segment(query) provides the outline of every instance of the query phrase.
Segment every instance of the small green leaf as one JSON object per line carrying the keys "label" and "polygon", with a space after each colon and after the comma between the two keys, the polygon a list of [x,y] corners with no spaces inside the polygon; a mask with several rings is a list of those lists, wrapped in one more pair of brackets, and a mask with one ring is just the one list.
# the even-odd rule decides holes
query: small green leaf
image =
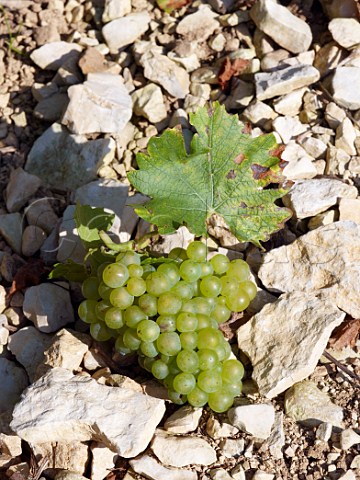
{"label": "small green leaf", "polygon": [[176,262],[176,260],[166,257],[146,257],[145,259],[141,261],[141,265],[153,265],[165,263],[172,263]]}
{"label": "small green leaf", "polygon": [[75,262],[70,259],[69,258],[65,264],[59,263],[55,264],[52,270],[49,275],[49,279],[56,279],[63,278],[69,281],[78,282],[83,282],[87,278],[88,274],[86,268],[83,264],[79,264]]}
{"label": "small green leaf", "polygon": [[243,132],[243,126],[236,115],[229,115],[223,106],[216,102],[211,108],[203,107],[190,116],[190,121],[197,131],[191,142],[190,153],[186,151],[184,139],[180,131],[175,129],[165,131],[160,137],[151,137],[148,146],[148,155],[140,153],[136,156],[139,170],[129,172],[128,177],[133,186],[139,191],[152,198],[146,204],[135,207],[135,211],[145,220],[158,226],[159,234],[171,233],[180,225],[186,225],[192,233],[198,236],[206,235],[209,219],[216,215],[222,217],[232,233],[241,241],[250,241],[257,245],[268,239],[270,234],[283,227],[284,222],[292,215],[288,209],[277,206],[274,202],[288,191],[284,188],[264,188],[271,184],[282,183],[284,179],[281,174],[280,160],[275,137],[271,134],[254,138]]}
{"label": "small green leaf", "polygon": [[104,245],[111,250],[115,252],[122,252],[127,251],[134,250],[134,242],[132,241],[121,243],[117,243],[113,242],[111,238],[107,233],[103,231],[99,231],[99,236]]}
{"label": "small green leaf", "polygon": [[114,222],[115,214],[106,212],[104,209],[92,207],[87,205],[83,205],[77,204],[75,211],[74,217],[78,232],[78,234],[84,245],[87,249],[91,248],[95,248],[100,245],[103,245],[99,235],[99,231],[104,230],[109,230]]}

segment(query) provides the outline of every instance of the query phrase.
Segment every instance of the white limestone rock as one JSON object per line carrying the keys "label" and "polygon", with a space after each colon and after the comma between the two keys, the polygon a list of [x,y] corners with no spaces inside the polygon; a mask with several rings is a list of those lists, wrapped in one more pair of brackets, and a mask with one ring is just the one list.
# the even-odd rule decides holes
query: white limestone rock
{"label": "white limestone rock", "polygon": [[115,463],[119,455],[116,454],[103,444],[101,443],[95,443],[91,445],[91,452],[92,456],[91,465],[91,480],[103,480],[109,473],[109,471],[115,467]]}
{"label": "white limestone rock", "polygon": [[167,419],[164,424],[164,428],[165,430],[174,434],[183,434],[188,433],[194,431],[198,427],[201,416],[203,411],[202,408],[195,408],[189,405],[187,405],[180,408],[176,411],[169,417]]}
{"label": "white limestone rock", "polygon": [[354,199],[341,198],[339,201],[339,221],[343,221],[347,220],[352,221],[360,225],[360,198]]}
{"label": "white limestone rock", "polygon": [[19,211],[26,203],[33,194],[37,191],[41,184],[41,180],[37,176],[27,173],[20,167],[19,167],[11,172],[9,183],[7,185],[5,193],[6,199],[6,207],[9,213],[13,213]]}
{"label": "white limestone rock", "polygon": [[313,178],[317,175],[317,170],[313,162],[314,159],[308,155],[304,149],[297,143],[293,140],[290,140],[287,144],[284,150],[281,155],[281,159],[288,162],[283,171],[284,176],[289,179],[294,181],[297,180]]}
{"label": "white limestone rock", "polygon": [[99,441],[116,453],[126,458],[136,456],[146,448],[153,434],[165,411],[164,402],[129,389],[100,385],[93,378],[82,376],[75,376],[67,370],[59,368],[54,368],[29,387],[25,392],[14,410],[11,426],[14,432],[29,443],[60,442],[72,442],[94,440]]}
{"label": "white limestone rock", "polygon": [[353,429],[349,428],[341,431],[339,440],[340,442],[340,446],[342,450],[347,450],[353,446],[353,445],[360,444],[360,435],[357,434]]}
{"label": "white limestone rock", "polygon": [[31,60],[37,65],[41,68],[49,70],[58,70],[62,65],[64,63],[70,59],[78,59],[83,48],[80,45],[63,41],[59,41],[57,42],[51,42],[44,45],[39,48],[35,49],[30,55]]}
{"label": "white limestone rock", "polygon": [[275,420],[275,411],[273,405],[263,404],[255,404],[253,405],[243,405],[231,408],[228,412],[228,416],[231,423],[240,430],[260,439],[266,439],[270,436],[271,430]]}
{"label": "white limestone rock", "polygon": [[[284,391],[298,381],[302,380],[312,373],[325,348],[333,329],[343,321],[345,313],[339,310],[328,296],[320,292],[308,292],[300,291],[300,285],[295,292],[283,295],[275,302],[264,306],[262,310],[254,316],[244,325],[238,329],[237,334],[239,348],[248,356],[254,368],[252,376],[258,386],[260,393],[268,398],[272,398]],[[297,269],[293,282],[300,278],[301,273]],[[274,269],[274,264],[268,263],[260,267],[271,265]],[[289,257],[283,256],[283,262]]]}
{"label": "white limestone rock", "polygon": [[23,308],[25,316],[34,323],[38,330],[44,333],[48,333],[56,331],[65,325],[74,321],[74,313],[69,292],[66,288],[49,283],[46,283],[28,288],[25,293]]}
{"label": "white limestone rock", "polygon": [[21,440],[18,436],[14,435],[7,435],[3,433],[0,433],[0,446],[1,454],[4,455],[8,455],[14,457],[18,456],[22,454]]}
{"label": "white limestone rock", "polygon": [[245,442],[243,438],[233,439],[226,438],[222,440],[221,441],[219,445],[221,451],[221,455],[222,455],[227,458],[231,458],[240,456],[244,451],[245,449]]}
{"label": "white limestone rock", "polygon": [[47,442],[43,442],[40,444],[32,444],[32,449],[37,460],[48,457],[49,461],[47,468],[51,469],[49,473],[62,469],[63,470],[71,472],[74,474],[80,475],[84,474],[88,464],[89,459],[88,444],[81,442],[74,442],[70,443],[58,442],[51,443]]}
{"label": "white limestone rock", "polygon": [[198,476],[196,472],[191,470],[168,468],[164,466],[157,462],[154,458],[147,455],[144,455],[137,458],[130,460],[130,465],[135,472],[141,475],[143,475],[151,480],[197,480]]}
{"label": "white limestone rock", "polygon": [[206,424],[206,431],[209,436],[214,439],[224,438],[231,437],[235,436],[240,430],[229,423],[225,422],[221,423],[217,418],[210,416]]}
{"label": "white limestone rock", "polygon": [[357,137],[357,133],[351,121],[348,117],[345,117],[343,121],[339,125],[336,130],[335,147],[344,151],[349,155],[352,156],[356,155],[357,152],[354,143]]}
{"label": "white limestone rock", "polygon": [[62,222],[59,227],[59,240],[55,250],[57,261],[63,263],[70,259],[79,263],[83,262],[86,251],[78,235],[74,217],[75,209],[75,205],[70,205],[64,210]]}
{"label": "white limestone rock", "polygon": [[122,77],[109,73],[89,73],[85,82],[80,85],[74,85],[68,89],[68,93],[70,101],[62,119],[62,124],[67,126],[72,133],[79,134],[122,132],[132,115],[132,103],[131,98],[124,84]]}
{"label": "white limestone rock", "polygon": [[360,44],[360,25],[358,20],[354,18],[334,18],[329,23],[328,27],[335,41],[341,46],[347,49],[349,49],[359,44]]}
{"label": "white limestone rock", "polygon": [[0,382],[1,386],[0,393],[0,415],[11,411],[14,406],[18,401],[21,393],[28,385],[28,378],[24,369],[16,365],[16,363],[5,358],[0,357]]}
{"label": "white limestone rock", "polygon": [[337,105],[337,104],[333,102],[329,102],[326,106],[324,115],[327,122],[330,127],[335,131],[342,121],[346,118],[346,114],[344,110]]}
{"label": "white limestone rock", "polygon": [[79,368],[85,354],[88,350],[89,346],[91,343],[91,339],[88,335],[71,330],[62,329],[53,336],[52,341],[44,353],[44,365],[53,368],[58,367],[72,371]]}
{"label": "white limestone rock", "polygon": [[310,217],[322,212],[336,204],[339,198],[356,198],[358,193],[356,187],[351,186],[336,179],[328,178],[318,178],[320,179],[299,180],[294,184],[287,195],[283,199],[284,204],[292,210],[298,219]]}
{"label": "white limestone rock", "polygon": [[112,20],[125,16],[131,12],[131,0],[105,0],[104,11],[103,10],[102,20],[104,24]]}
{"label": "white limestone rock", "polygon": [[336,70],[332,80],[333,97],[337,104],[350,110],[356,110],[360,108],[360,67],[349,67],[345,66],[343,67],[338,67]]}
{"label": "white limestone rock", "polygon": [[268,105],[263,102],[257,101],[252,103],[242,112],[242,116],[253,125],[263,127],[271,120],[275,119],[277,116],[273,109]]}
{"label": "white limestone rock", "polygon": [[299,114],[303,101],[303,97],[308,88],[304,87],[293,91],[287,94],[281,96],[273,100],[273,108],[278,114],[290,116],[294,116]]}
{"label": "white limestone rock", "polygon": [[301,134],[307,131],[308,126],[300,122],[299,118],[297,116],[291,117],[293,116],[279,116],[273,120],[272,124],[274,129],[280,136],[284,144],[287,144],[292,138]]}
{"label": "white limestone rock", "polygon": [[206,41],[214,32],[219,26],[219,22],[216,20],[217,14],[213,12],[209,6],[205,5],[201,5],[196,12],[185,16],[183,18],[177,25],[176,32],[186,38],[187,41],[194,42],[192,41],[201,42]]}
{"label": "white limestone rock", "polygon": [[144,33],[146,32],[149,26],[151,18],[148,12],[143,11],[141,12],[131,13],[125,16],[113,20],[102,28],[102,33],[111,53],[118,53],[118,50],[134,42]]}
{"label": "white limestone rock", "polygon": [[312,41],[312,35],[310,27],[307,23],[291,13],[288,8],[280,5],[272,0],[258,0],[251,9],[250,16],[260,30],[266,34],[282,47],[293,53],[305,52],[309,47]]}
{"label": "white limestone rock", "polygon": [[314,158],[315,159],[322,158],[325,156],[327,149],[327,145],[322,140],[315,137],[309,136],[300,141],[301,146],[303,147],[307,154]]}
{"label": "white limestone rock", "polygon": [[143,116],[148,119],[151,123],[155,123],[159,122],[164,119],[167,115],[167,111],[164,103],[164,99],[162,93],[161,88],[155,84],[149,83],[144,87],[135,91],[132,95],[132,97],[134,112],[136,115]]}

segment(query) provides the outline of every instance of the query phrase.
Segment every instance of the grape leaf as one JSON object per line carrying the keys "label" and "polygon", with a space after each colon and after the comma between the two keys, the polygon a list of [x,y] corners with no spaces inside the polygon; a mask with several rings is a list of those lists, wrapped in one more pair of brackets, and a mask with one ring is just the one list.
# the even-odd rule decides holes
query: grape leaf
{"label": "grape leaf", "polygon": [[152,199],[143,205],[134,205],[135,210],[140,217],[158,226],[159,234],[171,233],[180,225],[186,225],[191,232],[198,236],[206,235],[208,219],[214,215],[222,217],[232,233],[241,241],[250,241],[255,244],[268,239],[269,234],[282,228],[284,223],[291,215],[290,210],[277,206],[274,202],[287,192],[287,188],[264,188],[271,184],[281,183],[284,179],[281,174],[283,165],[278,157],[279,150],[275,138],[272,134],[264,135],[254,138],[243,132],[243,126],[235,115],[229,115],[223,106],[216,102],[213,106],[200,108],[196,113],[190,115],[190,121],[197,131],[190,144],[190,152],[187,153],[182,133],[177,129],[166,130],[160,137],[149,139],[148,154],[141,153],[136,156],[139,170],[130,172],[127,177],[136,189]]}
{"label": "grape leaf", "polygon": [[75,211],[74,218],[77,228],[78,234],[86,249],[95,248],[100,245],[103,245],[99,235],[99,231],[105,231],[110,229],[115,219],[115,214],[106,212],[103,208],[97,208],[86,205],[77,204]]}
{"label": "grape leaf", "polygon": [[49,275],[49,279],[55,279],[64,278],[69,281],[78,282],[83,282],[88,275],[86,268],[83,264],[79,264],[75,262],[70,259],[69,258],[65,264],[59,263],[55,264],[52,270]]}

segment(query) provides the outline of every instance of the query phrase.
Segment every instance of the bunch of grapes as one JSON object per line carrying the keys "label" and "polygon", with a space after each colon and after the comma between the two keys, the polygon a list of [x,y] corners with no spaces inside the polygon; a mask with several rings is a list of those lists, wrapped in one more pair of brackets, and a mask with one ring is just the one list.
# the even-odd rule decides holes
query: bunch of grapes
{"label": "bunch of grapes", "polygon": [[131,251],[120,253],[114,263],[107,263],[100,266],[96,276],[90,276],[83,283],[82,289],[85,300],[80,304],[78,312],[81,319],[90,324],[91,335],[97,340],[104,341],[115,337],[115,349],[121,354],[125,355],[134,351],[138,352],[140,365],[166,386],[171,401],[181,404],[187,401],[194,407],[201,407],[207,404],[216,412],[225,412],[233,403],[234,397],[241,393],[241,382],[244,372],[243,365],[231,356],[231,348],[219,329],[219,324],[227,321],[233,312],[244,311],[256,294],[256,285],[249,280],[250,271],[247,263],[240,259],[231,261],[224,255],[217,254],[207,261],[207,248],[202,242],[193,241],[186,250],[177,247],[169,253],[167,262],[159,264],[156,269],[152,264],[141,263],[141,255]]}

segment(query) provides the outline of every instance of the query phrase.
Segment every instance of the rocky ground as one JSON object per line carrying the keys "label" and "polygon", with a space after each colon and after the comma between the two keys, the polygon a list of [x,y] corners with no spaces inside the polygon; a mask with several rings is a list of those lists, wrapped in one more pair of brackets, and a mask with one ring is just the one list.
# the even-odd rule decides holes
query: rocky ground
{"label": "rocky ground", "polygon": [[[353,480],[360,477],[359,377],[360,259],[360,42],[359,7],[354,0],[258,1],[234,0],[188,1],[168,15],[151,0],[0,0],[0,383],[0,478],[17,480],[47,478],[59,480],[101,479],[206,480],[338,479]],[[284,230],[272,236],[263,252],[251,245],[238,243],[226,229],[213,225],[209,247],[249,261],[260,290],[246,315],[225,329],[235,351],[247,366],[243,392],[227,415],[170,404],[161,386],[149,378],[131,359],[124,360],[113,354],[112,346],[94,343],[74,311],[81,298],[78,286],[46,281],[48,272],[55,261],[82,260],[84,252],[74,230],[73,214],[75,201],[113,209],[118,218],[117,237],[123,242],[148,229],[126,204],[129,195],[133,204],[144,199],[129,188],[126,173],[136,167],[136,153],[145,149],[150,137],[180,123],[186,136],[192,135],[187,115],[210,100],[218,100],[252,127],[252,136],[271,131],[284,146],[285,176],[295,183],[283,201],[294,213]],[[184,228],[152,247],[162,253],[190,241],[192,236]]]}

